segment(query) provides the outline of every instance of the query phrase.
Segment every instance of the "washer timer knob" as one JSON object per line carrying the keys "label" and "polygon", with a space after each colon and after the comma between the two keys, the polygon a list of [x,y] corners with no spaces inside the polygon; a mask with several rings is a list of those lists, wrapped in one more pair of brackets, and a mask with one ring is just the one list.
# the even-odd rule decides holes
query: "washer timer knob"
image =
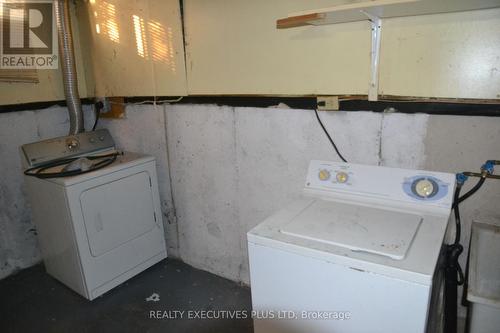
{"label": "washer timer knob", "polygon": [[415,183],[415,191],[418,196],[425,198],[429,197],[434,192],[435,188],[434,184],[429,180],[427,179],[422,179]]}
{"label": "washer timer knob", "polygon": [[325,169],[321,169],[318,174],[318,177],[321,181],[325,181],[331,178],[329,177],[331,176],[329,171]]}
{"label": "washer timer knob", "polygon": [[439,186],[436,182],[436,181],[431,178],[422,177],[415,180],[412,184],[412,191],[417,197],[426,199],[431,198],[435,196],[439,190]]}
{"label": "washer timer knob", "polygon": [[336,175],[336,179],[338,183],[346,183],[348,181],[349,177],[347,173],[345,172],[338,172]]}

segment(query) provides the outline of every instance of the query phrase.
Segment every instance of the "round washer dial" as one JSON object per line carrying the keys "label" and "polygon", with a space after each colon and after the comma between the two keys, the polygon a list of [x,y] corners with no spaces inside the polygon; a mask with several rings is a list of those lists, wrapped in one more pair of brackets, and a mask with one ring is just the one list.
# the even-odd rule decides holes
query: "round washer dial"
{"label": "round washer dial", "polygon": [[435,202],[447,196],[449,190],[450,184],[443,181],[432,175],[428,175],[422,174],[411,177],[405,178],[402,184],[402,188],[405,193],[409,196],[420,201],[428,201]]}
{"label": "round washer dial", "polygon": [[421,198],[431,198],[435,196],[438,192],[439,190],[439,186],[436,182],[436,181],[430,178],[426,178],[422,177],[417,179],[412,182],[411,188],[412,192],[417,196]]}

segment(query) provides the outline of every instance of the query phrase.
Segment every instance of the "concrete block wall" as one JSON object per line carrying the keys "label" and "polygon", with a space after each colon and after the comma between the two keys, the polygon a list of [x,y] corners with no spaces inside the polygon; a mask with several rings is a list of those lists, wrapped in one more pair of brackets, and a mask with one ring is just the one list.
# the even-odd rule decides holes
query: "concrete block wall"
{"label": "concrete block wall", "polygon": [[69,127],[67,112],[62,108],[56,107],[41,111],[26,111],[0,114],[0,249],[0,278],[4,277],[18,269],[32,265],[41,259],[34,230],[30,218],[29,204],[26,199],[22,183],[22,175],[19,148],[21,144],[55,136],[64,135]]}
{"label": "concrete block wall", "polygon": [[[6,113],[0,113],[0,171],[2,175],[0,179],[0,279],[20,269],[28,267],[40,261],[41,257],[38,247],[35,228],[30,219],[30,208],[25,196],[19,150],[19,146],[23,144],[59,136],[66,135],[69,128],[67,109],[63,107],[53,107],[48,109]],[[122,120],[111,120],[101,119],[99,127],[105,127],[109,129],[117,144],[121,149],[147,153],[156,156],[160,192],[164,223],[167,237],[168,250],[171,255],[177,256],[177,235],[174,212],[171,197],[165,134],[164,107],[128,105],[127,110],[127,118]],[[91,127],[94,121],[93,112],[87,106],[84,110],[86,127]]]}
{"label": "concrete block wall", "polygon": [[[167,134],[171,161],[172,187],[174,195],[178,220],[180,253],[182,259],[193,265],[237,281],[249,282],[246,242],[246,232],[282,206],[299,197],[309,161],[313,159],[339,160],[319,126],[312,110],[305,110],[262,108],[238,108],[207,106],[179,105],[167,107]],[[413,168],[423,167],[424,162],[424,138],[428,115],[377,114],[372,112],[328,113],[323,112],[319,114],[347,160],[357,163],[394,165]]]}
{"label": "concrete block wall", "polygon": [[[336,155],[317,123],[313,111],[281,108],[238,108],[207,105],[184,105],[142,106],[128,105],[125,120],[103,120],[99,126],[109,128],[120,148],[153,154],[157,159],[160,188],[169,252],[190,264],[236,281],[248,283],[248,270],[245,233],[276,210],[299,196],[309,159],[337,160]],[[321,112],[320,115],[346,158],[351,162],[452,172],[478,169],[485,159],[500,158],[500,118],[390,114],[381,114],[369,112]],[[67,130],[67,115],[64,107],[51,109],[0,114],[0,165],[3,176],[0,180],[0,278],[41,260],[29,216],[29,207],[24,197],[18,150],[20,144],[65,134]],[[491,181],[475,196],[463,204],[463,221],[468,225],[473,220],[500,223],[500,211],[497,206],[500,195],[500,183]],[[93,121],[91,113],[87,111],[87,124]],[[464,232],[463,240],[467,239],[469,232]]]}

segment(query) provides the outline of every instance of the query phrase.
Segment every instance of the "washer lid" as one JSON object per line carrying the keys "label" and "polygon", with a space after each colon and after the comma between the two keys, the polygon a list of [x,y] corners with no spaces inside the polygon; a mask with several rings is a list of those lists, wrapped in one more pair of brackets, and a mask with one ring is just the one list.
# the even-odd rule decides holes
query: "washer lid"
{"label": "washer lid", "polygon": [[415,214],[386,210],[363,206],[322,200],[317,200],[296,216],[287,224],[280,229],[281,233],[317,242],[340,246],[355,251],[359,251],[377,254],[400,260],[404,259],[408,250],[423,219],[421,216]]}

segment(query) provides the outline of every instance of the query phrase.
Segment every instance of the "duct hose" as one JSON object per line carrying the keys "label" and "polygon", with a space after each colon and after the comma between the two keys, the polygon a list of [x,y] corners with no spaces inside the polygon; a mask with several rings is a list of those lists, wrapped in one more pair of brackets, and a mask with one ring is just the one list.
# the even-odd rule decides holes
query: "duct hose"
{"label": "duct hose", "polygon": [[84,131],[83,115],[81,103],[79,96],[77,76],[75,62],[72,33],[71,28],[69,4],[69,0],[55,0],[54,2],[58,36],[59,52],[60,63],[62,68],[64,90],[69,116],[70,126],[69,135],[74,135]]}

